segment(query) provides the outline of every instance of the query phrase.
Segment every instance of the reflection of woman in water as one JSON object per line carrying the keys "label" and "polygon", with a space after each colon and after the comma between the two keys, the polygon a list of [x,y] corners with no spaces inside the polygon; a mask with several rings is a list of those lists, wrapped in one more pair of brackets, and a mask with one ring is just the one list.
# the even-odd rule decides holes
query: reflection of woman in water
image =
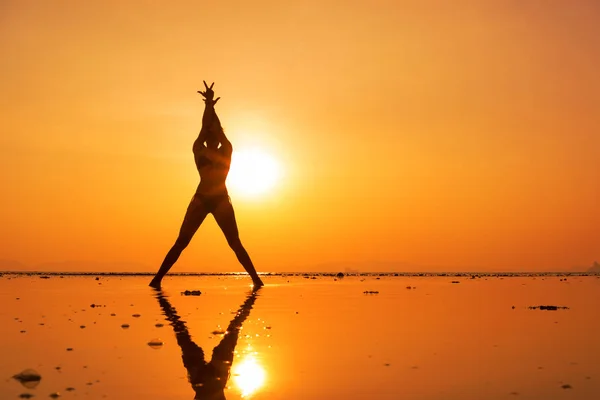
{"label": "reflection of woman in water", "polygon": [[204,96],[205,106],[200,134],[193,145],[193,150],[196,166],[200,175],[200,183],[189,205],[177,239],[165,258],[159,270],[149,285],[159,288],[164,277],[186,247],[201,224],[208,214],[212,213],[218,225],[223,232],[229,245],[235,253],[239,261],[252,278],[255,288],[264,285],[259,277],[248,254],[240,240],[234,212],[225,184],[231,163],[232,145],[226,137],[215,111],[214,106],[220,98],[214,99],[213,83],[210,87],[204,82],[206,92],[198,92]]}
{"label": "reflection of woman in water", "polygon": [[188,372],[188,379],[196,394],[195,399],[225,400],[224,392],[228,379],[240,330],[245,320],[249,315],[257,296],[257,290],[253,290],[248,296],[227,328],[226,333],[220,343],[214,348],[211,361],[207,363],[202,348],[194,343],[183,320],[178,316],[176,311],[162,291],[157,291],[157,298],[165,316],[174,330],[177,341],[182,351],[182,357],[183,363]]}

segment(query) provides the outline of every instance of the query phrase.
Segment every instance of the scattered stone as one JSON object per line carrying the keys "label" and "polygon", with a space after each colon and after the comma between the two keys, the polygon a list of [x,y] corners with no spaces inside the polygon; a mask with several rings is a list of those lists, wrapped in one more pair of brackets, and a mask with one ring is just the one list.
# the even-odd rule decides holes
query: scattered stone
{"label": "scattered stone", "polygon": [[121,328],[126,329],[127,329],[131,326],[130,325],[125,323],[126,324],[122,324],[121,327]]}
{"label": "scattered stone", "polygon": [[136,313],[137,314],[132,314],[132,317],[137,318],[141,317],[141,315]]}
{"label": "scattered stone", "polygon": [[564,384],[560,387],[563,389],[572,389],[572,386],[569,384]]}
{"label": "scattered stone", "polygon": [[26,333],[26,330],[21,330],[20,333]]}
{"label": "scattered stone", "polygon": [[545,305],[541,305],[539,306],[530,306],[527,308],[532,309],[549,310],[553,311],[561,309],[569,309],[569,307],[563,306]]}
{"label": "scattered stone", "polygon": [[98,277],[96,277],[95,280],[98,281],[101,279]]}
{"label": "scattered stone", "polygon": [[367,294],[379,294],[379,291],[365,291],[362,293]]}
{"label": "scattered stone", "polygon": [[346,275],[342,272],[340,272],[336,274],[336,277],[338,278],[342,278]]}
{"label": "scattered stone", "polygon": [[148,345],[149,346],[154,349],[161,349],[164,343],[162,340],[157,338],[158,339],[153,339],[147,343]]}
{"label": "scattered stone", "polygon": [[165,325],[161,323],[157,323],[156,322],[155,327],[160,328],[164,326]]}
{"label": "scattered stone", "polygon": [[392,364],[389,363],[385,363],[384,366],[388,367]]}
{"label": "scattered stone", "polygon": [[461,282],[459,281],[451,281],[452,284],[458,284]]}
{"label": "scattered stone", "polygon": [[48,276],[40,276],[40,279],[50,279],[50,277]]}
{"label": "scattered stone", "polygon": [[117,315],[115,313],[111,313],[111,314],[109,315],[113,317]]}
{"label": "scattered stone", "polygon": [[52,393],[48,396],[55,399],[60,397],[60,393],[59,392],[56,392]]}
{"label": "scattered stone", "polygon": [[182,292],[181,291],[181,295],[190,296],[199,296],[201,295],[201,291],[199,290],[186,290]]}
{"label": "scattered stone", "polygon": [[73,351],[73,348],[67,348],[66,351]]}
{"label": "scattered stone", "polygon": [[211,334],[216,335],[223,335],[227,332],[226,331],[220,330],[215,330],[211,332]]}
{"label": "scattered stone", "polygon": [[76,389],[72,387],[68,387],[64,390],[71,392],[69,391],[73,391]]}
{"label": "scattered stone", "polygon": [[28,399],[33,398],[34,396],[33,394],[27,393],[23,393],[19,395],[19,398]]}
{"label": "scattered stone", "polygon": [[82,329],[86,328],[86,326],[84,325],[80,325],[81,330]]}
{"label": "scattered stone", "polygon": [[32,369],[26,369],[20,373],[13,376],[14,379],[18,381],[27,388],[34,388],[40,383],[41,379],[41,375]]}

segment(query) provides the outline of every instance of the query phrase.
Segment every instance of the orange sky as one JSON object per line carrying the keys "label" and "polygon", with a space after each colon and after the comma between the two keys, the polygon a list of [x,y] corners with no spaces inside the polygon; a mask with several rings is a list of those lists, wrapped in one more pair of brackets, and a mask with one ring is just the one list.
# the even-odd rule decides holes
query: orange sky
{"label": "orange sky", "polygon": [[[596,1],[501,0],[279,1],[181,1],[173,3],[146,1],[8,1],[0,3],[0,183],[0,259],[18,261],[28,266],[72,260],[96,263],[107,268],[155,270],[174,240],[198,179],[190,147],[200,127],[203,103],[196,93],[204,79],[216,82],[217,110],[236,151],[253,145],[277,157],[286,174],[274,191],[254,199],[232,196],[243,241],[260,271],[278,271],[355,268],[414,270],[565,270],[600,260],[600,25],[600,4]],[[242,271],[213,220],[209,217],[172,271]]]}

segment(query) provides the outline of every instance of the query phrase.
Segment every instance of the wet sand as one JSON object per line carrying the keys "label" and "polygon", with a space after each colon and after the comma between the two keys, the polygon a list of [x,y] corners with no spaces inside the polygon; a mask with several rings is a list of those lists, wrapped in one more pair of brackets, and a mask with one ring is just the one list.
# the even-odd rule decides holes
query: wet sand
{"label": "wet sand", "polygon": [[[149,276],[52,276],[0,275],[0,355],[0,399],[17,399],[25,393],[44,399],[57,392],[61,399],[192,399],[196,398],[259,399],[600,399],[600,278],[593,276],[460,277],[442,276],[350,276],[335,280],[332,276],[265,276],[266,287],[253,294],[246,276],[166,277],[162,292],[147,287]],[[23,383],[11,377],[29,368],[41,376]],[[567,307],[550,310],[529,308],[544,305]],[[186,290],[201,290],[200,296],[181,294]]]}

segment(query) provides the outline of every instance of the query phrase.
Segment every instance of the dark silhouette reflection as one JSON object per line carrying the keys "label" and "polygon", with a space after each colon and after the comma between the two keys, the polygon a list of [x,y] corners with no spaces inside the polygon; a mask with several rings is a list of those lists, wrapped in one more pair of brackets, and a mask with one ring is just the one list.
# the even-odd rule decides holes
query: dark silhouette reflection
{"label": "dark silhouette reflection", "polygon": [[235,317],[231,321],[221,342],[214,348],[210,362],[206,362],[204,351],[192,339],[185,322],[177,313],[176,309],[172,306],[167,297],[161,290],[156,290],[156,296],[165,316],[174,330],[177,341],[181,349],[183,363],[188,373],[188,379],[195,393],[195,399],[208,399],[212,400],[225,399],[224,390],[230,375],[230,371],[239,334],[242,325],[250,313],[258,294],[258,288],[249,293],[245,301],[238,310]]}

